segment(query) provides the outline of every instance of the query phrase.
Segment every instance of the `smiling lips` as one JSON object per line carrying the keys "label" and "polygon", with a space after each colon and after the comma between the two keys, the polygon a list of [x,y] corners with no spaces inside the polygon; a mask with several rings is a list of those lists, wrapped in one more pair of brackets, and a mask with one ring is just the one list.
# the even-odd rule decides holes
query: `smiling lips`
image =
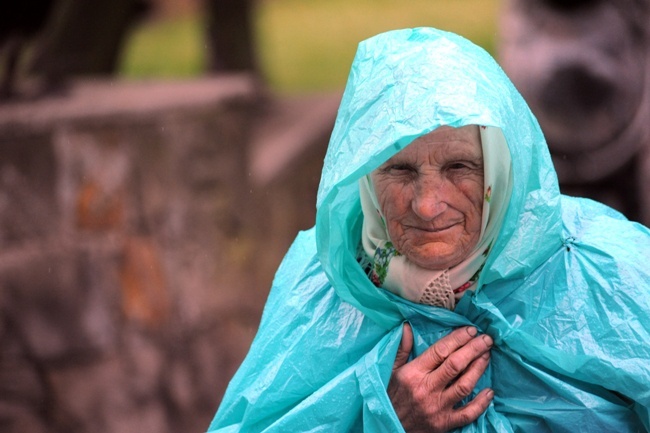
{"label": "smiling lips", "polygon": [[459,222],[454,222],[446,224],[440,227],[428,227],[414,226],[410,226],[410,228],[421,231],[432,233],[436,233],[444,231],[452,228],[461,223],[461,221],[457,221]]}

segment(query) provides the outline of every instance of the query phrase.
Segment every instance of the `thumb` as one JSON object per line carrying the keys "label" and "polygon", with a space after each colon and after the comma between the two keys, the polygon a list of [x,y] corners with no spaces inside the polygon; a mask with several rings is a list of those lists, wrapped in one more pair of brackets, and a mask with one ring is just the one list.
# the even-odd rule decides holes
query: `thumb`
{"label": "thumb", "polygon": [[398,349],[393,367],[393,370],[396,370],[406,364],[407,362],[413,347],[413,334],[412,329],[409,323],[404,323],[403,328],[403,332],[401,341]]}

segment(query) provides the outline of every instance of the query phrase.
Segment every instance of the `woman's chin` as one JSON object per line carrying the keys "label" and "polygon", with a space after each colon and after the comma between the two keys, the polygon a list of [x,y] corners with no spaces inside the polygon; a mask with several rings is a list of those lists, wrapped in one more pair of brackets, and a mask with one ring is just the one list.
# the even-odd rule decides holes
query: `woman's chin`
{"label": "woman's chin", "polygon": [[423,268],[436,271],[444,270],[455,266],[461,262],[467,255],[464,251],[460,251],[458,246],[445,244],[443,245],[429,246],[416,249],[404,254],[410,261]]}

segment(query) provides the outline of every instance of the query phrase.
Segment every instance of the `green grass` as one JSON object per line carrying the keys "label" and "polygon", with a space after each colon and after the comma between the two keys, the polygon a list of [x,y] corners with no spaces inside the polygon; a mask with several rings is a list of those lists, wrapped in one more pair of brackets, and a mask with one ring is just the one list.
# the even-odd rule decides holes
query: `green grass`
{"label": "green grass", "polygon": [[125,47],[121,61],[120,74],[127,78],[150,78],[154,77],[173,78],[193,77],[202,74],[205,69],[205,58],[202,21],[197,16],[182,16],[175,19],[169,19],[146,22],[139,26],[131,36]]}
{"label": "green grass", "polygon": [[[343,89],[358,42],[375,34],[392,29],[422,26],[431,26],[459,33],[494,53],[498,0],[411,0],[407,2],[396,0],[267,0],[259,2],[256,20],[258,51],[264,75],[274,91],[289,93]],[[200,75],[205,65],[204,44],[201,35],[201,19],[190,16],[171,21],[153,22],[139,29],[128,44],[122,67],[123,75],[134,78],[157,77],[184,77]]]}

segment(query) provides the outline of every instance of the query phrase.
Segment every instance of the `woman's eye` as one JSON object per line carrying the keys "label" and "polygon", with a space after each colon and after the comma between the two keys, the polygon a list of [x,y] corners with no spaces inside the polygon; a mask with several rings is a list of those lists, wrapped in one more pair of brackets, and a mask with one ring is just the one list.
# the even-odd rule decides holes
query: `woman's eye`
{"label": "woman's eye", "polygon": [[388,167],[388,170],[394,172],[410,172],[414,170],[413,167],[407,164],[393,164]]}
{"label": "woman's eye", "polygon": [[461,161],[456,161],[458,162],[453,162],[447,165],[448,169],[455,170],[470,170],[476,168],[475,165],[469,162]]}

